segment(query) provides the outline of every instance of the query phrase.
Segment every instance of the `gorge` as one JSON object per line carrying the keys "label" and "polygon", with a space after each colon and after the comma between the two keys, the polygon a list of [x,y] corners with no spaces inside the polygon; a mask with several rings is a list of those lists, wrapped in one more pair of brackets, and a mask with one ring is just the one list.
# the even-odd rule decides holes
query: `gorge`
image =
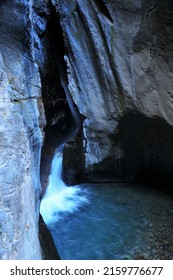
{"label": "gorge", "polygon": [[[159,187],[169,192],[168,197],[162,202],[164,217],[168,215],[171,224],[165,222],[169,234],[173,225],[171,207],[173,166],[173,66],[172,62],[173,52],[173,4],[171,0],[133,0],[129,1],[109,0],[21,0],[1,0],[0,5],[0,143],[1,154],[0,161],[0,259],[60,259],[51,236],[40,215],[40,204],[48,189],[51,166],[57,150],[63,145],[62,174],[63,183],[72,191],[83,185],[84,195],[77,198],[83,200],[85,207],[91,202],[90,195],[95,188],[95,184],[100,184],[100,194],[109,189],[117,204],[125,194],[127,188],[128,197],[135,203],[138,210],[140,203],[136,201],[132,182],[139,192],[140,184],[147,183],[149,187],[148,194],[152,191],[152,185],[159,192]],[[138,195],[141,205],[145,204],[145,195]],[[106,198],[92,203],[104,204]],[[99,186],[93,196],[99,198]],[[169,246],[173,246],[167,236],[166,240]],[[47,249],[47,240],[51,247]],[[172,254],[163,257],[172,258]],[[89,190],[85,183],[90,184]],[[136,220],[141,218],[133,215]]]}

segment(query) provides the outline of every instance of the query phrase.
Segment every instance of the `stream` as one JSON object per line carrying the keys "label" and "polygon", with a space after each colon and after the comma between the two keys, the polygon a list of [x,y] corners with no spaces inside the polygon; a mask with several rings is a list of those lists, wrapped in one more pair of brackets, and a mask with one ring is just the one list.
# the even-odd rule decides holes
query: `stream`
{"label": "stream", "polygon": [[71,187],[67,187],[61,179],[62,167],[62,152],[58,149],[53,159],[48,188],[41,204],[41,213],[49,228],[61,258],[65,260],[89,260],[144,259],[173,259],[173,241],[172,237],[173,227],[173,197],[163,191],[141,184],[105,184],[85,184]]}

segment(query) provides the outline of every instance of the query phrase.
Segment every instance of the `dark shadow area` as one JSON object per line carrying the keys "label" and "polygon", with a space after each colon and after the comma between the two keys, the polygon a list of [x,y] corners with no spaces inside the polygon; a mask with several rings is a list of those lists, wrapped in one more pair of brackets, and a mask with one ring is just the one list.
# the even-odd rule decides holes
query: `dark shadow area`
{"label": "dark shadow area", "polygon": [[171,175],[165,175],[161,174],[158,172],[153,172],[145,170],[146,171],[140,171],[133,182],[131,182],[135,185],[138,184],[142,184],[146,186],[151,189],[154,189],[158,191],[162,191],[169,194],[169,195],[173,196],[173,176]]}
{"label": "dark shadow area", "polygon": [[164,190],[173,193],[173,174],[172,170],[173,162],[173,130],[171,125],[160,117],[147,117],[140,114],[129,112],[123,118],[120,124],[120,137],[119,141],[121,141],[124,152],[124,161],[122,166],[124,174],[130,177],[130,173],[134,176],[132,181],[144,183],[152,187]]}
{"label": "dark shadow area", "polygon": [[44,221],[41,215],[40,214],[39,223],[39,238],[42,249],[42,254],[43,260],[59,260],[61,259],[59,255],[55,245],[53,239],[47,226],[44,222]]}
{"label": "dark shadow area", "polygon": [[100,12],[101,13],[106,17],[107,17],[107,20],[108,18],[110,22],[113,23],[113,20],[108,8],[107,8],[106,4],[104,0],[95,0],[95,2],[97,5]]}
{"label": "dark shadow area", "polygon": [[74,119],[69,105],[64,87],[68,85],[66,63],[65,65],[64,57],[66,50],[65,51],[64,41],[58,15],[52,8],[48,22],[47,27],[47,36],[49,52],[49,55],[47,71],[43,77],[43,84],[46,86],[43,86],[43,100],[45,108],[47,123],[45,128],[46,140],[45,142],[51,146],[55,147],[55,148],[63,144],[67,139],[71,137],[76,128]]}
{"label": "dark shadow area", "polygon": [[[104,160],[92,166],[92,170],[87,171],[79,174],[80,176],[73,174],[73,178],[75,178],[75,184],[78,179],[78,183],[89,182],[99,183],[104,182],[135,182],[146,183],[154,187],[160,188],[167,191],[172,192],[173,190],[172,184],[173,180],[173,174],[172,170],[173,162],[173,130],[171,125],[165,120],[160,117],[154,116],[148,117],[135,112],[128,112],[120,119],[116,134],[108,135],[113,144],[112,149]],[[68,164],[66,164],[66,174],[75,172],[72,162],[69,171],[68,168]],[[119,157],[116,157],[115,151],[117,146],[119,149]]]}
{"label": "dark shadow area", "polygon": [[[143,11],[140,31],[136,35],[136,39],[134,42],[133,48],[135,52],[141,52],[145,45],[151,52],[151,57],[156,57],[164,52],[164,57],[165,55],[169,61],[169,55],[172,51],[173,35],[172,36],[173,16],[173,4],[172,0],[166,0],[164,1],[156,0],[155,3],[151,3],[151,1],[145,0],[142,4],[142,11]],[[155,36],[152,35],[155,34]]]}

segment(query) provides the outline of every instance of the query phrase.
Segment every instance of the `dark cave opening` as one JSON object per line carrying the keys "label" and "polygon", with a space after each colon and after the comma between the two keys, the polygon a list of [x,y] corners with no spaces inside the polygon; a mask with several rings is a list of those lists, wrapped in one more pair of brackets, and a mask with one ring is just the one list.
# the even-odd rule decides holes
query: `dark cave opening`
{"label": "dark cave opening", "polygon": [[122,169],[125,175],[126,173],[128,177],[133,176],[130,182],[137,183],[141,183],[149,186],[152,188],[160,189],[173,195],[172,183],[173,179],[172,171],[173,159],[173,152],[172,148],[173,138],[173,131],[171,125],[166,121],[160,117],[156,116],[147,117],[139,113],[135,112],[129,112],[125,114],[120,123],[119,130],[119,140],[122,144],[125,154],[124,160],[122,164]]}

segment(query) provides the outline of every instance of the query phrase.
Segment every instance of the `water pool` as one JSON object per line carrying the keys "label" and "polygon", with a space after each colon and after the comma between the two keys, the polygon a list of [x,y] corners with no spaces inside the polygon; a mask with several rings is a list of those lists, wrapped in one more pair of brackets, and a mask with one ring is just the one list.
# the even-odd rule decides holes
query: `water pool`
{"label": "water pool", "polygon": [[62,154],[58,151],[55,155],[52,164],[51,174],[49,180],[49,185],[41,204],[41,213],[50,230],[56,246],[62,259],[67,260],[94,260],[139,259],[173,259],[173,241],[172,237],[173,227],[173,197],[155,188],[138,184],[87,184],[71,187],[67,187],[61,179],[62,165]]}

